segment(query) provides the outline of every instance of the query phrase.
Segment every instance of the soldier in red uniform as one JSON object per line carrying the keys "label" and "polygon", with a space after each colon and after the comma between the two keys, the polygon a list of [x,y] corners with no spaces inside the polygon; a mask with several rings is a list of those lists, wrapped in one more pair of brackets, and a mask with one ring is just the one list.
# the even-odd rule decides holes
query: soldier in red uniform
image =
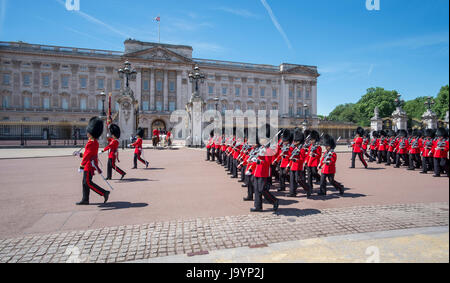
{"label": "soldier in red uniform", "polygon": [[360,127],[358,127],[356,131],[356,136],[353,142],[352,143],[353,150],[352,155],[352,163],[350,168],[355,168],[356,155],[357,156],[358,156],[360,160],[363,164],[366,169],[369,167],[364,159],[363,152],[363,141],[364,129]]}
{"label": "soldier in red uniform", "polygon": [[160,132],[156,127],[153,131],[152,136],[153,147],[156,147],[158,145],[159,141]]}
{"label": "soldier in red uniform", "polygon": [[289,164],[290,160],[290,157],[293,150],[293,147],[291,146],[293,139],[292,133],[287,129],[285,129],[282,135],[282,142],[281,149],[279,152],[275,162],[280,162],[280,187],[278,190],[279,192],[287,190],[286,189],[286,181],[289,177],[288,176],[288,172],[287,168]]}
{"label": "soldier in red uniform", "polygon": [[344,186],[340,183],[335,180],[336,168],[337,155],[334,151],[336,144],[334,140],[330,135],[326,134],[323,138],[326,151],[321,161],[320,167],[322,168],[322,171],[319,195],[327,195],[327,179],[340,193],[342,196],[344,193]]}
{"label": "soldier in red uniform", "polygon": [[372,137],[370,144],[370,157],[369,162],[375,162],[377,158],[377,152],[379,139],[379,133],[378,131],[374,131],[372,134],[373,139]]}
{"label": "soldier in red uniform", "polygon": [[310,145],[308,151],[308,156],[306,160],[307,166],[307,173],[308,177],[307,182],[310,189],[307,193],[308,198],[312,194],[313,190],[313,177],[316,181],[316,183],[320,183],[320,179],[321,177],[318,173],[318,167],[320,163],[320,160],[322,156],[322,148],[319,143],[320,139],[320,136],[318,132],[313,129],[310,134]]}
{"label": "soldier in red uniform", "polygon": [[449,177],[449,162],[448,158],[449,146],[448,135],[447,131],[443,128],[439,128],[436,133],[437,138],[436,145],[433,156],[434,158],[434,173],[433,177],[440,177],[441,173],[443,172],[447,174],[447,177]]}
{"label": "soldier in red uniform", "polygon": [[103,189],[99,186],[92,182],[93,177],[96,170],[100,175],[102,172],[98,165],[98,159],[99,145],[97,139],[102,135],[103,131],[103,121],[97,117],[93,117],[89,122],[87,129],[87,135],[89,139],[85,147],[84,154],[80,154],[82,160],[79,171],[83,173],[83,196],[81,202],[77,203],[77,205],[89,205],[89,200],[90,190],[92,190],[104,198],[104,203],[107,203],[110,193],[110,192]]}
{"label": "soldier in red uniform", "polygon": [[398,136],[399,134],[399,139],[396,150],[397,153],[396,158],[396,163],[395,168],[400,168],[401,162],[402,159],[406,164],[408,163],[408,159],[407,155],[409,146],[408,138],[408,134],[406,130],[399,130]]}
{"label": "soldier in red uniform", "polygon": [[113,169],[121,175],[121,180],[125,177],[126,173],[116,165],[116,160],[119,162],[118,152],[119,144],[118,138],[119,140],[121,133],[120,129],[117,125],[113,124],[111,124],[109,128],[110,128],[110,132],[112,136],[112,137],[109,141],[109,145],[102,150],[102,153],[107,151],[109,150],[108,162],[107,173],[107,180],[112,180],[112,169]]}
{"label": "soldier in red uniform", "polygon": [[422,133],[420,130],[414,129],[412,138],[410,141],[410,146],[408,154],[409,154],[409,166],[408,170],[412,171],[421,167],[421,164],[420,151],[422,147],[422,138],[421,140]]}
{"label": "soldier in red uniform", "polygon": [[214,131],[211,131],[210,134],[210,138],[206,146],[207,152],[207,157],[205,161],[211,161],[211,149],[214,143]]}
{"label": "soldier in red uniform", "polygon": [[398,137],[397,139],[396,134],[393,130],[389,130],[388,133],[389,138],[387,140],[387,146],[386,155],[387,163],[384,165],[388,166],[392,165],[391,164],[396,162],[396,149],[398,145]]}
{"label": "soldier in red uniform", "polygon": [[[270,165],[271,167],[274,152],[271,152],[271,149],[263,147],[256,161],[256,166],[254,174],[254,206],[256,207],[250,209],[251,212],[263,212],[262,200],[262,196],[264,196],[265,200],[273,205],[273,210],[276,211],[278,210],[279,202],[277,198],[269,192],[268,179],[270,175]],[[267,139],[261,139],[260,144],[266,144]]]}
{"label": "soldier in red uniform", "polygon": [[422,163],[422,169],[421,174],[427,174],[429,170],[432,170],[434,161],[433,158],[434,149],[436,145],[436,143],[434,140],[435,134],[434,130],[430,129],[426,129],[424,134],[425,138],[423,141],[421,153]]}
{"label": "soldier in red uniform", "polygon": [[296,197],[297,193],[298,184],[300,184],[304,189],[307,193],[310,189],[306,186],[305,175],[303,174],[305,159],[306,161],[307,155],[305,149],[302,147],[305,141],[305,137],[301,130],[302,129],[294,129],[294,143],[293,145],[294,149],[291,154],[290,161],[288,167],[290,170],[290,190],[289,197]]}
{"label": "soldier in red uniform", "polygon": [[369,147],[370,139],[370,132],[371,131],[367,130],[364,132],[363,139],[362,147],[364,155],[365,156],[370,159],[371,157],[367,151]]}
{"label": "soldier in red uniform", "polygon": [[148,168],[149,164],[149,162],[141,158],[141,155],[143,150],[142,145],[143,147],[143,142],[142,138],[144,135],[144,129],[140,128],[139,128],[137,132],[137,141],[130,146],[135,147],[134,158],[134,167],[131,169],[137,169],[137,162],[138,160],[141,162]]}

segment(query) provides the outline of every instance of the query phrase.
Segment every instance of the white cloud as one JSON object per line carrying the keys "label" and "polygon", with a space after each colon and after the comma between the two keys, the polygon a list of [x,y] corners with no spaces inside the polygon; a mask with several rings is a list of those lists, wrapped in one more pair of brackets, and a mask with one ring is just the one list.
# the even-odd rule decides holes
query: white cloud
{"label": "white cloud", "polygon": [[369,77],[372,73],[374,68],[374,64],[371,64],[369,68],[368,75]]}
{"label": "white cloud", "polygon": [[267,2],[266,0],[260,0],[263,5],[266,9],[272,21],[276,28],[280,33],[284,39],[289,49],[293,49],[292,45],[291,45],[290,41],[287,36],[283,29],[279,23],[271,8]]}

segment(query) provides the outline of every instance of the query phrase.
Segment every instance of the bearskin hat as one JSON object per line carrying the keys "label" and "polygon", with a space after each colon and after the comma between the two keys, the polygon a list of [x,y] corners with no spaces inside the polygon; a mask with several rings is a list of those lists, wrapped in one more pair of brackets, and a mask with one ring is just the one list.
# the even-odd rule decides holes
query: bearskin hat
{"label": "bearskin hat", "polygon": [[386,132],[383,130],[382,130],[379,132],[380,138],[381,136],[386,137],[387,136]]}
{"label": "bearskin hat", "polygon": [[398,133],[399,136],[402,137],[408,137],[408,132],[405,130],[399,130]]}
{"label": "bearskin hat", "polygon": [[372,134],[373,137],[375,138],[379,138],[379,132],[378,131],[374,131]]}
{"label": "bearskin hat", "polygon": [[319,141],[320,139],[320,135],[317,131],[313,130],[312,130],[310,134],[310,138],[316,140],[314,141]]}
{"label": "bearskin hat", "polygon": [[395,137],[396,135],[395,131],[391,130],[390,129],[387,133],[387,136],[391,137]]}
{"label": "bearskin hat", "polygon": [[418,137],[422,136],[421,135],[421,131],[417,129],[413,129],[415,130],[412,130],[411,136]]}
{"label": "bearskin hat", "polygon": [[429,137],[434,138],[435,134],[434,130],[432,129],[426,129],[424,135],[425,137]]}
{"label": "bearskin hat", "polygon": [[115,124],[111,124],[109,127],[110,133],[116,137],[118,139],[119,139],[121,135],[121,131],[119,127]]}
{"label": "bearskin hat", "polygon": [[310,136],[311,132],[310,130],[306,129],[303,133],[305,137],[306,140],[308,137],[311,138]]}
{"label": "bearskin hat", "polygon": [[419,129],[417,129],[416,137],[422,137],[424,133],[424,131]]}
{"label": "bearskin hat", "polygon": [[142,136],[143,138],[145,133],[144,129],[140,128],[138,128],[136,135],[142,138]]}
{"label": "bearskin hat", "polygon": [[323,140],[324,146],[328,146],[332,148],[330,149],[335,149],[336,147],[336,143],[333,137],[327,134],[326,133],[323,137]]}
{"label": "bearskin hat", "polygon": [[357,134],[362,137],[364,134],[364,129],[362,127],[358,127],[356,131]]}
{"label": "bearskin hat", "polygon": [[413,129],[409,129],[407,130],[408,136],[413,136]]}
{"label": "bearskin hat", "polygon": [[213,130],[210,132],[210,136],[211,138],[214,137],[214,130]]}
{"label": "bearskin hat", "polygon": [[294,142],[299,142],[301,144],[304,142],[305,138],[305,137],[301,129],[297,128],[294,131]]}
{"label": "bearskin hat", "polygon": [[282,138],[283,142],[292,142],[292,134],[290,130],[288,129],[284,129],[283,133],[282,134]]}
{"label": "bearskin hat", "polygon": [[370,131],[369,130],[365,130],[364,135],[364,137],[368,137],[366,138],[370,137]]}
{"label": "bearskin hat", "polygon": [[441,137],[445,138],[447,137],[447,133],[446,129],[442,128],[438,128],[440,129],[437,129],[436,133],[436,137]]}
{"label": "bearskin hat", "polygon": [[103,122],[100,118],[96,117],[93,117],[89,122],[88,126],[86,130],[87,132],[93,136],[93,138],[97,139],[102,135],[103,131]]}

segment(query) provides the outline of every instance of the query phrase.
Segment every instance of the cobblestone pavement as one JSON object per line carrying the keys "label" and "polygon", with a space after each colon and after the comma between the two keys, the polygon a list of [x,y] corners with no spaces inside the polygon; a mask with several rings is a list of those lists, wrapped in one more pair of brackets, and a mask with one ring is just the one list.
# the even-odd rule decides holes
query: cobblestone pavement
{"label": "cobblestone pavement", "polygon": [[448,226],[448,202],[443,203],[383,205],[347,208],[294,210],[278,215],[270,212],[259,214],[162,222],[140,225],[133,225],[55,234],[23,237],[14,239],[0,240],[0,262],[16,263],[79,262],[122,262],[183,254],[190,256],[206,254],[210,251],[249,246],[250,248],[264,247],[269,244],[298,240],[332,236],[415,228]]}

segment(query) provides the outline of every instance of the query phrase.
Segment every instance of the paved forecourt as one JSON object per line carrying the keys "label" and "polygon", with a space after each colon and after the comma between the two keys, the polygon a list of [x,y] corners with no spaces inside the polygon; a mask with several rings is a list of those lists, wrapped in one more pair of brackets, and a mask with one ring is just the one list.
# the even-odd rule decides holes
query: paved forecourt
{"label": "paved forecourt", "polygon": [[[371,169],[367,170],[359,168],[352,170],[348,168],[350,156],[347,152],[339,155],[337,180],[343,183],[348,189],[342,198],[332,189],[327,197],[316,196],[307,200],[302,193],[296,198],[287,198],[284,193],[274,193],[281,198],[279,212],[273,215],[270,211],[257,215],[249,215],[250,203],[241,201],[246,192],[237,182],[226,175],[222,167],[204,160],[205,154],[201,150],[179,149],[175,150],[146,150],[145,154],[152,164],[150,169],[132,170],[132,150],[120,151],[120,167],[129,173],[124,181],[115,180],[110,183],[114,188],[108,204],[103,205],[100,197],[91,192],[91,207],[78,207],[73,204],[81,199],[81,175],[76,172],[81,159],[72,157],[0,160],[0,216],[0,239],[28,239],[24,244],[35,245],[32,239],[51,239],[51,235],[55,236],[53,243],[62,248],[56,239],[63,237],[65,243],[81,240],[88,235],[97,235],[93,243],[105,241],[110,236],[118,237],[118,232],[138,234],[148,241],[148,257],[170,255],[168,250],[151,254],[152,240],[160,241],[155,246],[168,245],[168,238],[152,237],[149,229],[153,227],[163,233],[174,230],[172,239],[178,241],[176,230],[189,230],[190,235],[199,237],[208,235],[203,229],[207,229],[211,238],[216,231],[211,222],[225,224],[218,233],[223,235],[239,233],[239,223],[255,228],[251,223],[271,223],[266,218],[285,224],[296,219],[305,220],[304,227],[312,216],[346,220],[355,212],[352,207],[361,207],[377,211],[378,204],[392,210],[397,204],[431,206],[431,210],[419,210],[423,215],[422,220],[408,217],[408,212],[393,213],[394,223],[385,226],[380,218],[378,225],[367,225],[360,231],[350,222],[337,223],[339,229],[324,230],[323,235],[346,234],[407,228],[448,225],[448,179],[422,175],[418,173],[370,163]],[[261,238],[260,243],[289,241],[294,231],[280,229],[280,234],[286,231],[286,236],[281,235],[265,240]],[[322,236],[318,229],[323,226],[317,221],[318,228],[310,233],[300,233],[293,238]],[[7,245],[3,240],[0,245],[0,262],[12,243],[21,241],[8,240]],[[178,252],[200,251],[201,247],[195,240]],[[217,249],[235,247],[238,242],[224,241],[217,244]],[[103,187],[108,188],[102,179],[98,175],[93,180]],[[341,216],[326,212],[330,209],[341,209]],[[440,213],[439,218],[433,219],[434,213]],[[106,166],[106,154],[101,160]],[[246,239],[250,235],[241,235],[240,239]],[[11,247],[13,251],[19,249]]]}

